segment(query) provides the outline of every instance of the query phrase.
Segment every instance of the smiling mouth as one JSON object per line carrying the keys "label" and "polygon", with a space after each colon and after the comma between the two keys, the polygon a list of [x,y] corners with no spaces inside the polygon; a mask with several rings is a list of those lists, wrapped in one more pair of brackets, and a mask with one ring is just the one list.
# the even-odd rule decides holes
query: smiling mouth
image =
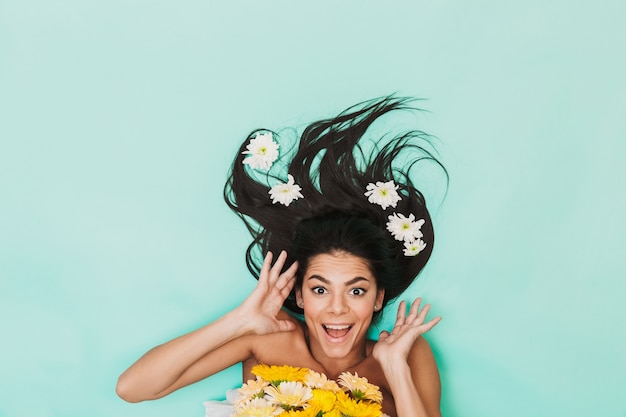
{"label": "smiling mouth", "polygon": [[348,334],[352,327],[352,325],[322,325],[327,334],[333,338],[340,338],[345,336]]}

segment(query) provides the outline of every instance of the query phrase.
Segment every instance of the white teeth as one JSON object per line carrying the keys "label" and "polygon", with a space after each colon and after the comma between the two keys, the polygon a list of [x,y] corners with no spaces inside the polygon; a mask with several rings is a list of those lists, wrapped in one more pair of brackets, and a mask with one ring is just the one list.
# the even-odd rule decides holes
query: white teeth
{"label": "white teeth", "polygon": [[350,325],[326,325],[324,326],[328,329],[337,330],[344,330],[350,328]]}

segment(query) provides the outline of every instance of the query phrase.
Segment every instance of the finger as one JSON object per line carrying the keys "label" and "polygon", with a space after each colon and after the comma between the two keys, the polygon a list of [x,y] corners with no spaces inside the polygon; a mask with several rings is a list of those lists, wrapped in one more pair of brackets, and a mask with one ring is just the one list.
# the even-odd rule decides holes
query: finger
{"label": "finger", "polygon": [[405,301],[401,301],[398,307],[398,309],[395,324],[394,322],[394,327],[392,330],[391,334],[395,334],[399,332],[406,321],[406,303]]}
{"label": "finger", "polygon": [[436,325],[440,322],[442,318],[441,316],[438,316],[420,326],[423,329],[422,334],[425,333],[429,331]]}
{"label": "finger", "polygon": [[406,303],[405,301],[401,301],[398,307],[398,309],[396,319],[396,325],[401,324],[403,324],[405,319],[406,313]]}
{"label": "finger", "polygon": [[278,330],[281,331],[292,331],[296,329],[296,324],[289,320],[279,320],[278,323]]}
{"label": "finger", "polygon": [[426,304],[419,313],[416,322],[420,324],[424,322],[429,312],[431,307],[430,304]]}
{"label": "finger", "polygon": [[259,276],[259,281],[267,281],[269,277],[270,269],[273,256],[272,252],[268,251],[264,259],[264,261],[261,268]]}
{"label": "finger", "polygon": [[387,331],[384,330],[380,332],[378,340],[379,342],[383,341],[389,337],[390,333]]}
{"label": "finger", "polygon": [[283,299],[283,301],[288,297],[292,290],[295,285],[296,280],[295,276],[292,276],[279,291],[279,293]]}
{"label": "finger", "polygon": [[295,274],[298,268],[298,264],[296,260],[287,270],[280,275],[275,285],[281,291],[285,286],[289,285],[293,286],[293,281],[295,277]]}
{"label": "finger", "polygon": [[270,284],[275,284],[280,276],[280,272],[284,265],[287,255],[286,251],[282,250],[280,253],[274,264],[270,269],[269,280]]}
{"label": "finger", "polygon": [[418,297],[413,302],[410,309],[409,313],[407,317],[407,323],[412,323],[419,315],[419,309],[422,299]]}

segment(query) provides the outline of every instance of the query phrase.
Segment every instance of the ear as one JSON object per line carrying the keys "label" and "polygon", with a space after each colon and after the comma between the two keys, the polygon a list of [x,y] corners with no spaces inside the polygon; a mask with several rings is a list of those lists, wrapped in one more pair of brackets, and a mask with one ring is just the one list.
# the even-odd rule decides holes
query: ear
{"label": "ear", "polygon": [[385,290],[383,289],[379,289],[378,291],[377,289],[376,304],[377,306],[378,304],[382,308],[385,292]]}
{"label": "ear", "polygon": [[302,289],[300,288],[296,288],[295,290],[296,302],[299,307],[302,308],[303,304]]}

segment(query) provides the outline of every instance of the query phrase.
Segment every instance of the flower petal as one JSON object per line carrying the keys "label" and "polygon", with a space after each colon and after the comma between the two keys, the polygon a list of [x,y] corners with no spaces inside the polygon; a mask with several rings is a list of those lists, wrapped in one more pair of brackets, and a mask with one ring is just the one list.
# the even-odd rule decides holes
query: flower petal
{"label": "flower petal", "polygon": [[302,188],[295,183],[293,176],[288,174],[288,183],[278,184],[272,187],[269,191],[270,196],[273,204],[278,202],[288,207],[295,199],[304,198],[300,192]]}

